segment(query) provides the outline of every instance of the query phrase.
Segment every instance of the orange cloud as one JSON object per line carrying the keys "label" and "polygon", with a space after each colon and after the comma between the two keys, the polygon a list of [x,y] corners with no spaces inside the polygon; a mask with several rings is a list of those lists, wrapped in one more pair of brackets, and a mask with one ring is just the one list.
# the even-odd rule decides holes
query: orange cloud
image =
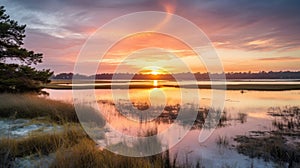
{"label": "orange cloud", "polygon": [[256,60],[265,61],[300,61],[300,57],[285,56],[281,57],[277,57],[265,58],[260,58]]}
{"label": "orange cloud", "polygon": [[[138,58],[133,58],[129,59],[128,66],[139,69],[148,66],[153,66],[153,63],[157,62],[161,68],[166,68],[175,70],[180,72],[180,67],[175,65],[178,65],[178,61],[183,62],[193,71],[199,71],[200,66],[201,62],[198,58],[194,59],[194,63],[198,61],[195,65],[195,67],[189,67],[190,62],[190,57],[199,57],[191,48],[181,41],[167,35],[157,33],[149,32],[145,32],[132,35],[120,41],[111,48],[108,51],[103,57],[102,61],[99,65],[108,63],[110,64],[114,63],[116,67],[122,62],[124,64],[123,60],[131,56],[132,53],[138,54]],[[141,49],[158,48],[163,49],[159,51],[155,50],[151,50],[144,52],[139,52]],[[178,59],[169,59],[171,58],[166,56],[170,54],[176,55]],[[189,59],[184,59],[188,57]]]}

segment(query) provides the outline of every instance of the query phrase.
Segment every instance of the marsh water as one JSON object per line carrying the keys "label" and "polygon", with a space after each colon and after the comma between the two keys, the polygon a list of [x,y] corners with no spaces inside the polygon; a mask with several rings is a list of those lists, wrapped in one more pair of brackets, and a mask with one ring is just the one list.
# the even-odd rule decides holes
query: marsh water
{"label": "marsh water", "polygon": [[[300,107],[300,90],[282,91],[251,91],[229,90],[224,91],[225,96],[224,101],[224,110],[220,109],[222,105],[213,103],[212,98],[214,94],[221,91],[208,89],[184,89],[168,87],[160,87],[160,88],[119,90],[103,89],[95,89],[92,95],[90,91],[84,89],[79,91],[86,99],[95,99],[98,105],[99,110],[106,118],[110,125],[128,135],[140,135],[141,131],[154,128],[159,132],[166,130],[173,122],[177,115],[178,109],[182,109],[189,104],[197,104],[196,108],[200,111],[205,111],[205,109],[217,109],[222,111],[223,119],[217,126],[212,135],[204,142],[199,142],[199,136],[203,123],[199,120],[187,134],[182,135],[183,137],[181,141],[170,149],[170,153],[176,158],[177,162],[183,163],[192,163],[199,162],[207,167],[219,167],[226,165],[233,167],[250,167],[251,164],[255,167],[274,167],[273,161],[266,161],[262,159],[252,158],[238,153],[235,149],[236,143],[233,139],[239,135],[249,135],[256,131],[265,131],[274,129],[274,122],[275,116],[270,115],[270,111],[292,107]],[[73,97],[72,90],[63,90],[45,89],[49,94],[50,99],[60,100],[72,103],[75,99]],[[126,116],[132,109],[147,112],[147,119],[141,125],[141,119],[132,120],[131,116]],[[298,81],[280,81],[274,83],[293,84],[298,84]],[[160,114],[168,111],[170,116],[172,111],[175,117],[167,117]],[[180,135],[180,131],[184,132],[184,124],[181,128],[177,130],[176,135]],[[158,81],[143,81],[148,84],[152,82],[155,87]],[[121,140],[116,138],[110,142],[112,144],[117,143]],[[248,81],[251,85],[262,81]],[[233,84],[246,83],[239,81],[232,81]],[[263,81],[266,84],[271,84],[275,81]],[[217,142],[221,140],[227,141],[222,144]],[[110,136],[108,131],[103,138]],[[120,84],[128,83],[125,81],[117,83]],[[101,138],[98,142],[101,144]],[[294,140],[299,142],[299,139]],[[117,115],[121,113],[124,115]],[[159,120],[154,118],[160,118]]]}

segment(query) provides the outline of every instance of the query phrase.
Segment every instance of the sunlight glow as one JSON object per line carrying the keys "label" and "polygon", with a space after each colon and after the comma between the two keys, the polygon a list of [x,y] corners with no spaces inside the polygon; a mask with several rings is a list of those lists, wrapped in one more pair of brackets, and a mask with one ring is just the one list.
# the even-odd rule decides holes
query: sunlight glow
{"label": "sunlight glow", "polygon": [[158,81],[157,80],[153,80],[153,86],[156,87],[158,86]]}
{"label": "sunlight glow", "polygon": [[161,74],[157,71],[153,70],[151,73],[152,75],[156,75]]}
{"label": "sunlight glow", "polygon": [[166,72],[159,67],[153,66],[149,66],[144,68],[142,69],[144,70],[139,71],[143,74],[146,74],[156,76],[162,74],[166,74],[164,73]]}

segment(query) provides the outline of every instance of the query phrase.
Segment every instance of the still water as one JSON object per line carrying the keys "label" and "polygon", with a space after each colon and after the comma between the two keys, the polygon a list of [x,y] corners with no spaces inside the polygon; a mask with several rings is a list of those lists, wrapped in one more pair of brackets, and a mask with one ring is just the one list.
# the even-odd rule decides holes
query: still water
{"label": "still water", "polygon": [[116,80],[112,81],[106,80],[100,80],[92,81],[86,80],[88,81],[81,80],[83,81],[78,81],[78,83],[73,84],[67,83],[62,83],[58,85],[79,86],[98,86],[113,85],[118,86],[126,84],[135,85],[152,85],[156,86],[161,85],[178,85],[182,86],[194,84],[201,85],[208,85],[212,84],[212,83],[216,85],[220,84],[235,85],[245,84],[250,85],[256,85],[265,84],[269,85],[276,84],[276,85],[280,84],[285,85],[285,84],[290,85],[300,85],[300,81],[298,80],[286,80],[288,79],[280,80],[271,80],[273,79],[268,80],[264,79],[265,80],[253,79],[239,79],[241,80],[236,80],[218,81],[188,81],[190,80],[184,81],[177,81],[157,80]]}
{"label": "still water", "polygon": [[[218,167],[224,165],[239,167],[248,167],[251,163],[255,167],[274,167],[273,162],[266,162],[262,159],[253,159],[238,153],[235,148],[236,142],[232,139],[239,135],[247,135],[254,131],[260,130],[260,131],[273,129],[272,121],[275,119],[268,112],[277,108],[282,108],[296,106],[300,106],[300,91],[248,91],[228,90],[225,91],[224,108],[226,120],[218,126],[210,137],[204,143],[199,143],[198,138],[201,130],[201,126],[194,126],[183,138],[180,142],[172,147],[170,151],[173,157],[177,156],[177,161],[181,163],[191,163],[200,162],[208,167]],[[100,112],[111,126],[125,134],[132,135],[139,135],[149,129],[155,128],[158,133],[167,129],[172,123],[172,119],[166,119],[162,117],[158,120],[154,119],[159,116],[162,111],[166,110],[166,106],[176,111],[176,107],[184,108],[188,104],[197,104],[196,108],[204,110],[210,108],[217,109],[221,107],[217,104],[212,104],[212,95],[218,91],[207,89],[198,89],[162,88],[153,88],[149,89],[112,90],[108,89],[96,89],[92,95],[88,90],[80,90],[81,95],[86,99],[96,99]],[[66,101],[71,103],[78,100],[72,98],[72,90],[59,90],[45,89],[49,94],[50,99]],[[133,116],[128,116],[128,111],[135,110],[147,112],[147,119],[141,125],[141,119]],[[226,148],[218,146],[216,142],[219,137],[226,137],[229,144]],[[184,132],[184,126],[181,126],[173,136],[181,136],[180,131]],[[118,143],[120,139],[111,139],[111,144]],[[111,136],[108,132],[104,136]],[[198,124],[202,125],[201,120]],[[99,140],[100,145],[102,140]]]}

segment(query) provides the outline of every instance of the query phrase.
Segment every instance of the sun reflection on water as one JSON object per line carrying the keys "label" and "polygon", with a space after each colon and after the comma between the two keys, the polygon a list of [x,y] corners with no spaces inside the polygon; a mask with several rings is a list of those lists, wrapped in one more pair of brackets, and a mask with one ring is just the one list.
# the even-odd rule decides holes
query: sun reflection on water
{"label": "sun reflection on water", "polygon": [[156,87],[158,86],[158,81],[157,80],[153,80],[153,86]]}

